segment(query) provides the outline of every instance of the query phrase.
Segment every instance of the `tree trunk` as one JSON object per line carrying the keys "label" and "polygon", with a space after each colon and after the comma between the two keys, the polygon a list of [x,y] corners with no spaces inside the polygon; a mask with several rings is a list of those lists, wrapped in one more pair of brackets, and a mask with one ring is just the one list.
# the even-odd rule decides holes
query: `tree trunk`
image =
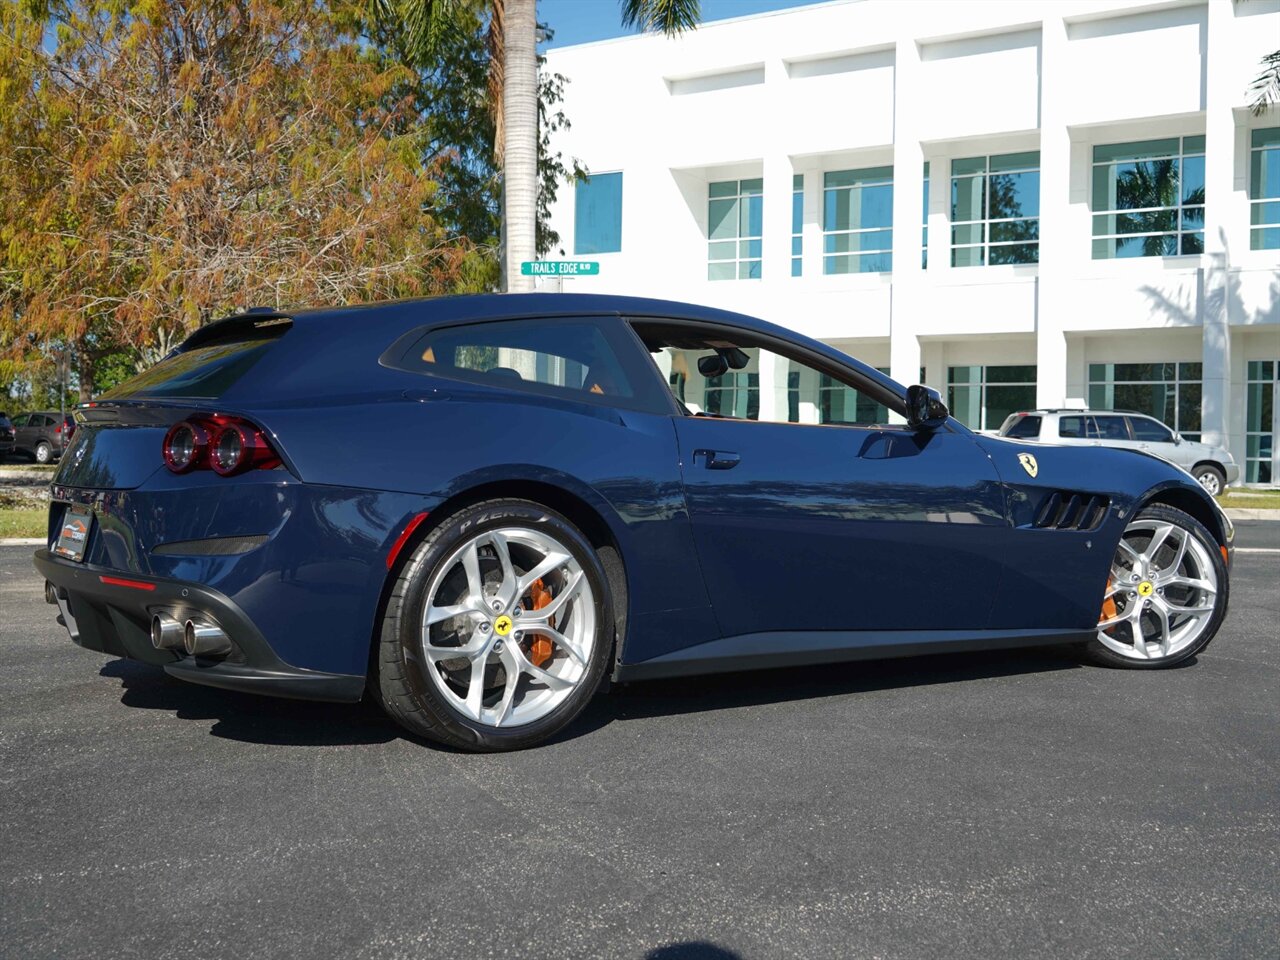
{"label": "tree trunk", "polygon": [[505,269],[506,289],[513,292],[533,291],[533,277],[521,276],[521,262],[536,260],[538,90],[537,80],[535,0],[505,0],[504,88],[503,93],[504,126],[503,195],[505,237]]}
{"label": "tree trunk", "polygon": [[86,403],[93,399],[95,390],[94,355],[87,341],[81,337],[76,343],[76,348],[75,352],[79,385],[78,403]]}

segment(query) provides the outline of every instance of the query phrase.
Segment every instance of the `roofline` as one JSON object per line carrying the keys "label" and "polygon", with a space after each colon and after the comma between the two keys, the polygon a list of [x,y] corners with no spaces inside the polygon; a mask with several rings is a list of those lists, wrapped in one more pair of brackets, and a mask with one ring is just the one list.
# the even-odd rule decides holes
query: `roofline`
{"label": "roofline", "polygon": [[[813,2],[785,8],[764,11],[702,22],[695,29],[699,32],[711,28],[772,17],[810,11],[816,8],[844,6],[867,2],[864,0],[815,0]],[[559,51],[576,50],[644,39],[652,39],[662,35],[651,32],[638,32],[626,35],[545,48],[544,54],[549,55]]]}

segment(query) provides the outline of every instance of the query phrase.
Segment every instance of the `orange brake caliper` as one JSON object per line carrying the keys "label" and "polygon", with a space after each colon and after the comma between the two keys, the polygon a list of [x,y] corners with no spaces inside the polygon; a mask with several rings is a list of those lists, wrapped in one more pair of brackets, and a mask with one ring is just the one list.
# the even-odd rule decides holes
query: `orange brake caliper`
{"label": "orange brake caliper", "polygon": [[[530,643],[528,653],[529,659],[536,667],[541,667],[551,659],[553,651],[552,642],[544,636],[537,635]],[[530,610],[539,610],[551,603],[552,599],[551,593],[545,586],[541,578],[531,584],[528,595],[532,605]],[[549,626],[555,627],[555,617],[549,619]]]}
{"label": "orange brake caliper", "polygon": [[[1100,621],[1112,619],[1117,616],[1117,608],[1113,594],[1105,597],[1102,605]],[[1107,581],[1106,592],[1109,595],[1113,584],[1113,579],[1109,576]]]}

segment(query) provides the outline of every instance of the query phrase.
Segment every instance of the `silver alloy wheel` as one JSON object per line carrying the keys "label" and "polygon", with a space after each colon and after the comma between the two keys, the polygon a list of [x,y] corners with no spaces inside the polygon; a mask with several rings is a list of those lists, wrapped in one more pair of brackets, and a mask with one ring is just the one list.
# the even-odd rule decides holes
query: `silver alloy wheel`
{"label": "silver alloy wheel", "polygon": [[596,639],[595,596],[581,566],[566,547],[547,533],[522,527],[505,527],[476,534],[452,552],[436,571],[428,587],[422,622],[422,649],[431,681],[446,701],[471,720],[495,727],[512,727],[533,722],[548,714],[565,700],[586,675]]}
{"label": "silver alloy wheel", "polygon": [[1163,519],[1136,519],[1125,530],[1112,563],[1111,579],[1104,599],[1104,614],[1098,625],[1097,639],[1108,649],[1127,658],[1138,660],[1162,659],[1177,654],[1197,641],[1213,618],[1218,590],[1217,572],[1208,550],[1189,530]]}
{"label": "silver alloy wheel", "polygon": [[1202,487],[1213,496],[1217,496],[1221,491],[1221,486],[1218,474],[1213,470],[1205,470],[1196,478]]}
{"label": "silver alloy wheel", "polygon": [[35,453],[35,459],[38,464],[46,464],[50,462],[52,458],[52,453],[51,448],[46,442],[42,442],[37,445]]}

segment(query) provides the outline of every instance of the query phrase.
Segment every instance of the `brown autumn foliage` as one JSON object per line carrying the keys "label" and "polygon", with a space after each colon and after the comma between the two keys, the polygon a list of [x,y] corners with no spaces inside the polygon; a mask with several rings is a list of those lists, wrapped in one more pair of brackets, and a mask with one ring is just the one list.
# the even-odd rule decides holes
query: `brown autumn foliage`
{"label": "brown autumn foliage", "polygon": [[52,341],[70,345],[76,358],[82,401],[93,394],[93,358],[124,346],[146,361],[162,354],[199,323],[242,307],[325,304],[458,290],[476,272],[473,252],[423,212],[437,186],[424,154],[406,83],[408,69],[358,41],[356,7],[291,0],[93,0],[37,6],[29,0],[0,0],[0,321],[0,383]]}

